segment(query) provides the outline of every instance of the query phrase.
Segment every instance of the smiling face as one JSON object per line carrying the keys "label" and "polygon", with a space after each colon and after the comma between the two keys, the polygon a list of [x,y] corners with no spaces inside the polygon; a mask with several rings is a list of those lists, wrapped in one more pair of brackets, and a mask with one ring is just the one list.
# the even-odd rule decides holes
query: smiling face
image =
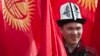
{"label": "smiling face", "polygon": [[63,36],[66,43],[71,44],[78,44],[82,36],[83,28],[82,24],[74,22],[70,23],[68,23],[62,26],[64,27],[61,28],[61,32]]}

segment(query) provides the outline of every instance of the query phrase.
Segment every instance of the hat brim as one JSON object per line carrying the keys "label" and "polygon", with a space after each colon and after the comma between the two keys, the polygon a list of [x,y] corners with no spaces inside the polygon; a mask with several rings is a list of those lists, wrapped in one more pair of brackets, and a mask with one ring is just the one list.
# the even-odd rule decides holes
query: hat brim
{"label": "hat brim", "polygon": [[86,22],[86,19],[79,19],[75,20],[71,19],[65,19],[61,20],[58,20],[57,22],[58,26],[63,26],[63,25],[68,23],[75,22],[83,24]]}

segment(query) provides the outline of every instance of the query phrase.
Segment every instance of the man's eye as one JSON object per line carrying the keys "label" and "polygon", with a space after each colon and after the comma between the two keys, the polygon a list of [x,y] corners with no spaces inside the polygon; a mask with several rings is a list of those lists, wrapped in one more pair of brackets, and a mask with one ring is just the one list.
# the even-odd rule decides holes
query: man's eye
{"label": "man's eye", "polygon": [[70,28],[66,28],[69,30],[73,30],[73,28],[69,27]]}
{"label": "man's eye", "polygon": [[70,27],[66,29],[71,30],[80,30],[82,28],[80,27],[74,28]]}
{"label": "man's eye", "polygon": [[78,27],[77,26],[77,30],[80,30],[82,28]]}

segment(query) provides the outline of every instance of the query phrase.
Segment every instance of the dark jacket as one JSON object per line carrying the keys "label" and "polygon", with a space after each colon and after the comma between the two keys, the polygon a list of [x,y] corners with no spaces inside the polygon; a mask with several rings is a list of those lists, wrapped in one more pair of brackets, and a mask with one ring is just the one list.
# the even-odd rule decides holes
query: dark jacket
{"label": "dark jacket", "polygon": [[68,56],[96,56],[96,54],[94,50],[92,49],[94,48],[86,47],[82,44],[81,44],[77,47],[76,48],[72,53],[69,53],[67,47],[65,47],[66,51]]}

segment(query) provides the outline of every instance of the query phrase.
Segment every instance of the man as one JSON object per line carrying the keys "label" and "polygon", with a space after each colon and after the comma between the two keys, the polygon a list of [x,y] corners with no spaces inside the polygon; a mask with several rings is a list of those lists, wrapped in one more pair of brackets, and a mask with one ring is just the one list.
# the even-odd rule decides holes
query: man
{"label": "man", "polygon": [[81,14],[79,8],[76,4],[70,3],[66,3],[62,5],[61,6],[60,11],[61,19],[57,21],[58,25],[60,28],[64,41],[64,46],[66,50],[66,52],[68,55],[69,56],[96,56],[95,52],[93,51],[92,50],[90,47],[85,47],[83,43],[82,45],[81,39],[83,31],[83,24],[87,21],[85,19],[81,17]]}

